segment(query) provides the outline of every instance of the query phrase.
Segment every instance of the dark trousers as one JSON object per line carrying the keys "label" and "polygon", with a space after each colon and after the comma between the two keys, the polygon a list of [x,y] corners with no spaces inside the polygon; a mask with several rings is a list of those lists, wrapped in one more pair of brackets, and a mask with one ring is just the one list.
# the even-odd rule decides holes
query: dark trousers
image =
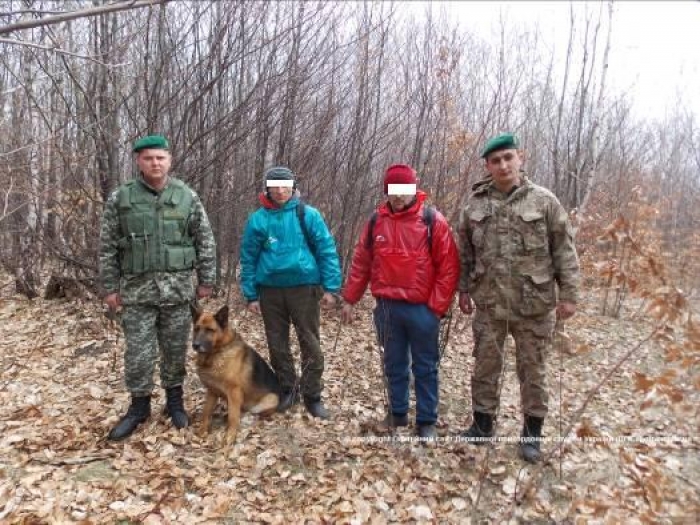
{"label": "dark trousers", "polygon": [[390,410],[397,415],[407,414],[409,407],[409,386],[411,369],[414,377],[416,398],[416,424],[433,424],[437,421],[439,394],[438,369],[439,353],[438,344],[439,320],[425,304],[413,304],[401,301],[378,298],[374,314],[374,319],[380,342],[384,349],[384,369],[389,384]]}
{"label": "dark trousers", "polygon": [[322,376],[324,368],[324,359],[320,345],[320,300],[323,292],[319,286],[297,286],[299,287],[279,288],[261,287],[259,291],[259,299],[270,355],[271,364],[284,391],[298,390],[299,384],[290,347],[290,324],[294,325],[300,345],[301,361],[301,391],[306,400],[319,400],[322,392]]}

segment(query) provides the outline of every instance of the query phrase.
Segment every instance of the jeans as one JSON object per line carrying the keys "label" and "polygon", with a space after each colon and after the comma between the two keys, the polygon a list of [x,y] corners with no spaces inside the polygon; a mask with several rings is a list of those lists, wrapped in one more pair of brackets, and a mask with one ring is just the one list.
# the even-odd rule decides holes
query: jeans
{"label": "jeans", "polygon": [[384,349],[384,369],[389,387],[390,409],[394,415],[405,415],[409,408],[409,395],[410,373],[412,371],[415,383],[416,405],[416,425],[435,424],[437,420],[439,395],[438,368],[439,357],[438,340],[440,320],[425,304],[413,304],[397,300],[378,298],[374,314],[374,319],[380,343]]}

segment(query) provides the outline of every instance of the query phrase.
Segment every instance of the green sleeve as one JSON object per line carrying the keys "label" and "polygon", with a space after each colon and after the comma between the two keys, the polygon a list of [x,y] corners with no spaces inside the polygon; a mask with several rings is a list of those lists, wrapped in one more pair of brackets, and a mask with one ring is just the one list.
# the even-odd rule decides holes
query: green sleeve
{"label": "green sleeve", "polygon": [[469,215],[469,209],[467,205],[461,210],[458,229],[460,267],[459,292],[469,292],[468,285],[468,279],[474,265],[474,251],[471,241],[471,237]]}
{"label": "green sleeve", "polygon": [[193,192],[194,196],[191,215],[189,224],[190,228],[190,234],[194,240],[195,248],[197,255],[197,270],[198,284],[206,286],[214,286],[216,279],[216,241],[207,215],[203,205],[199,197]]}
{"label": "green sleeve", "polygon": [[102,220],[100,234],[99,263],[100,282],[108,294],[118,292],[119,290],[121,271],[119,259],[119,241],[122,236],[121,231],[117,201],[118,191],[115,190],[105,204]]}
{"label": "green sleeve", "polygon": [[578,294],[580,275],[578,257],[574,242],[573,231],[567,213],[561,204],[555,200],[550,204],[549,215],[550,249],[554,268],[554,275],[559,287],[559,301],[575,303],[578,301]]}

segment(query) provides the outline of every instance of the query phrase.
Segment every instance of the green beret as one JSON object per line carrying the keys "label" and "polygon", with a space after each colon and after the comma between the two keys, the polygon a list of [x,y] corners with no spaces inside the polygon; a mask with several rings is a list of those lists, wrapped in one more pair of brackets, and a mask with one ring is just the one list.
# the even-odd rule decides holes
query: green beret
{"label": "green beret", "polygon": [[135,141],[133,145],[133,152],[136,153],[144,149],[162,149],[169,150],[169,142],[164,136],[160,135],[150,135],[141,138]]}
{"label": "green beret", "polygon": [[481,155],[482,158],[486,158],[491,153],[498,150],[507,149],[518,149],[520,144],[518,137],[513,133],[506,133],[495,136],[487,141]]}

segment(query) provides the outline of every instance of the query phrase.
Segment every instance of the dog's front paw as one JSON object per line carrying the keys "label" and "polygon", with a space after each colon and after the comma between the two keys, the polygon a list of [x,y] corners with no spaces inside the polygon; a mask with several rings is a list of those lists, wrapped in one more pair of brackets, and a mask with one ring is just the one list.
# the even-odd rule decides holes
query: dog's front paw
{"label": "dog's front paw", "polygon": [[224,446],[228,449],[234,444],[236,440],[237,434],[236,432],[227,432],[224,439]]}
{"label": "dog's front paw", "polygon": [[209,429],[205,426],[200,426],[197,432],[197,434],[201,439],[205,439],[208,437],[209,433]]}

